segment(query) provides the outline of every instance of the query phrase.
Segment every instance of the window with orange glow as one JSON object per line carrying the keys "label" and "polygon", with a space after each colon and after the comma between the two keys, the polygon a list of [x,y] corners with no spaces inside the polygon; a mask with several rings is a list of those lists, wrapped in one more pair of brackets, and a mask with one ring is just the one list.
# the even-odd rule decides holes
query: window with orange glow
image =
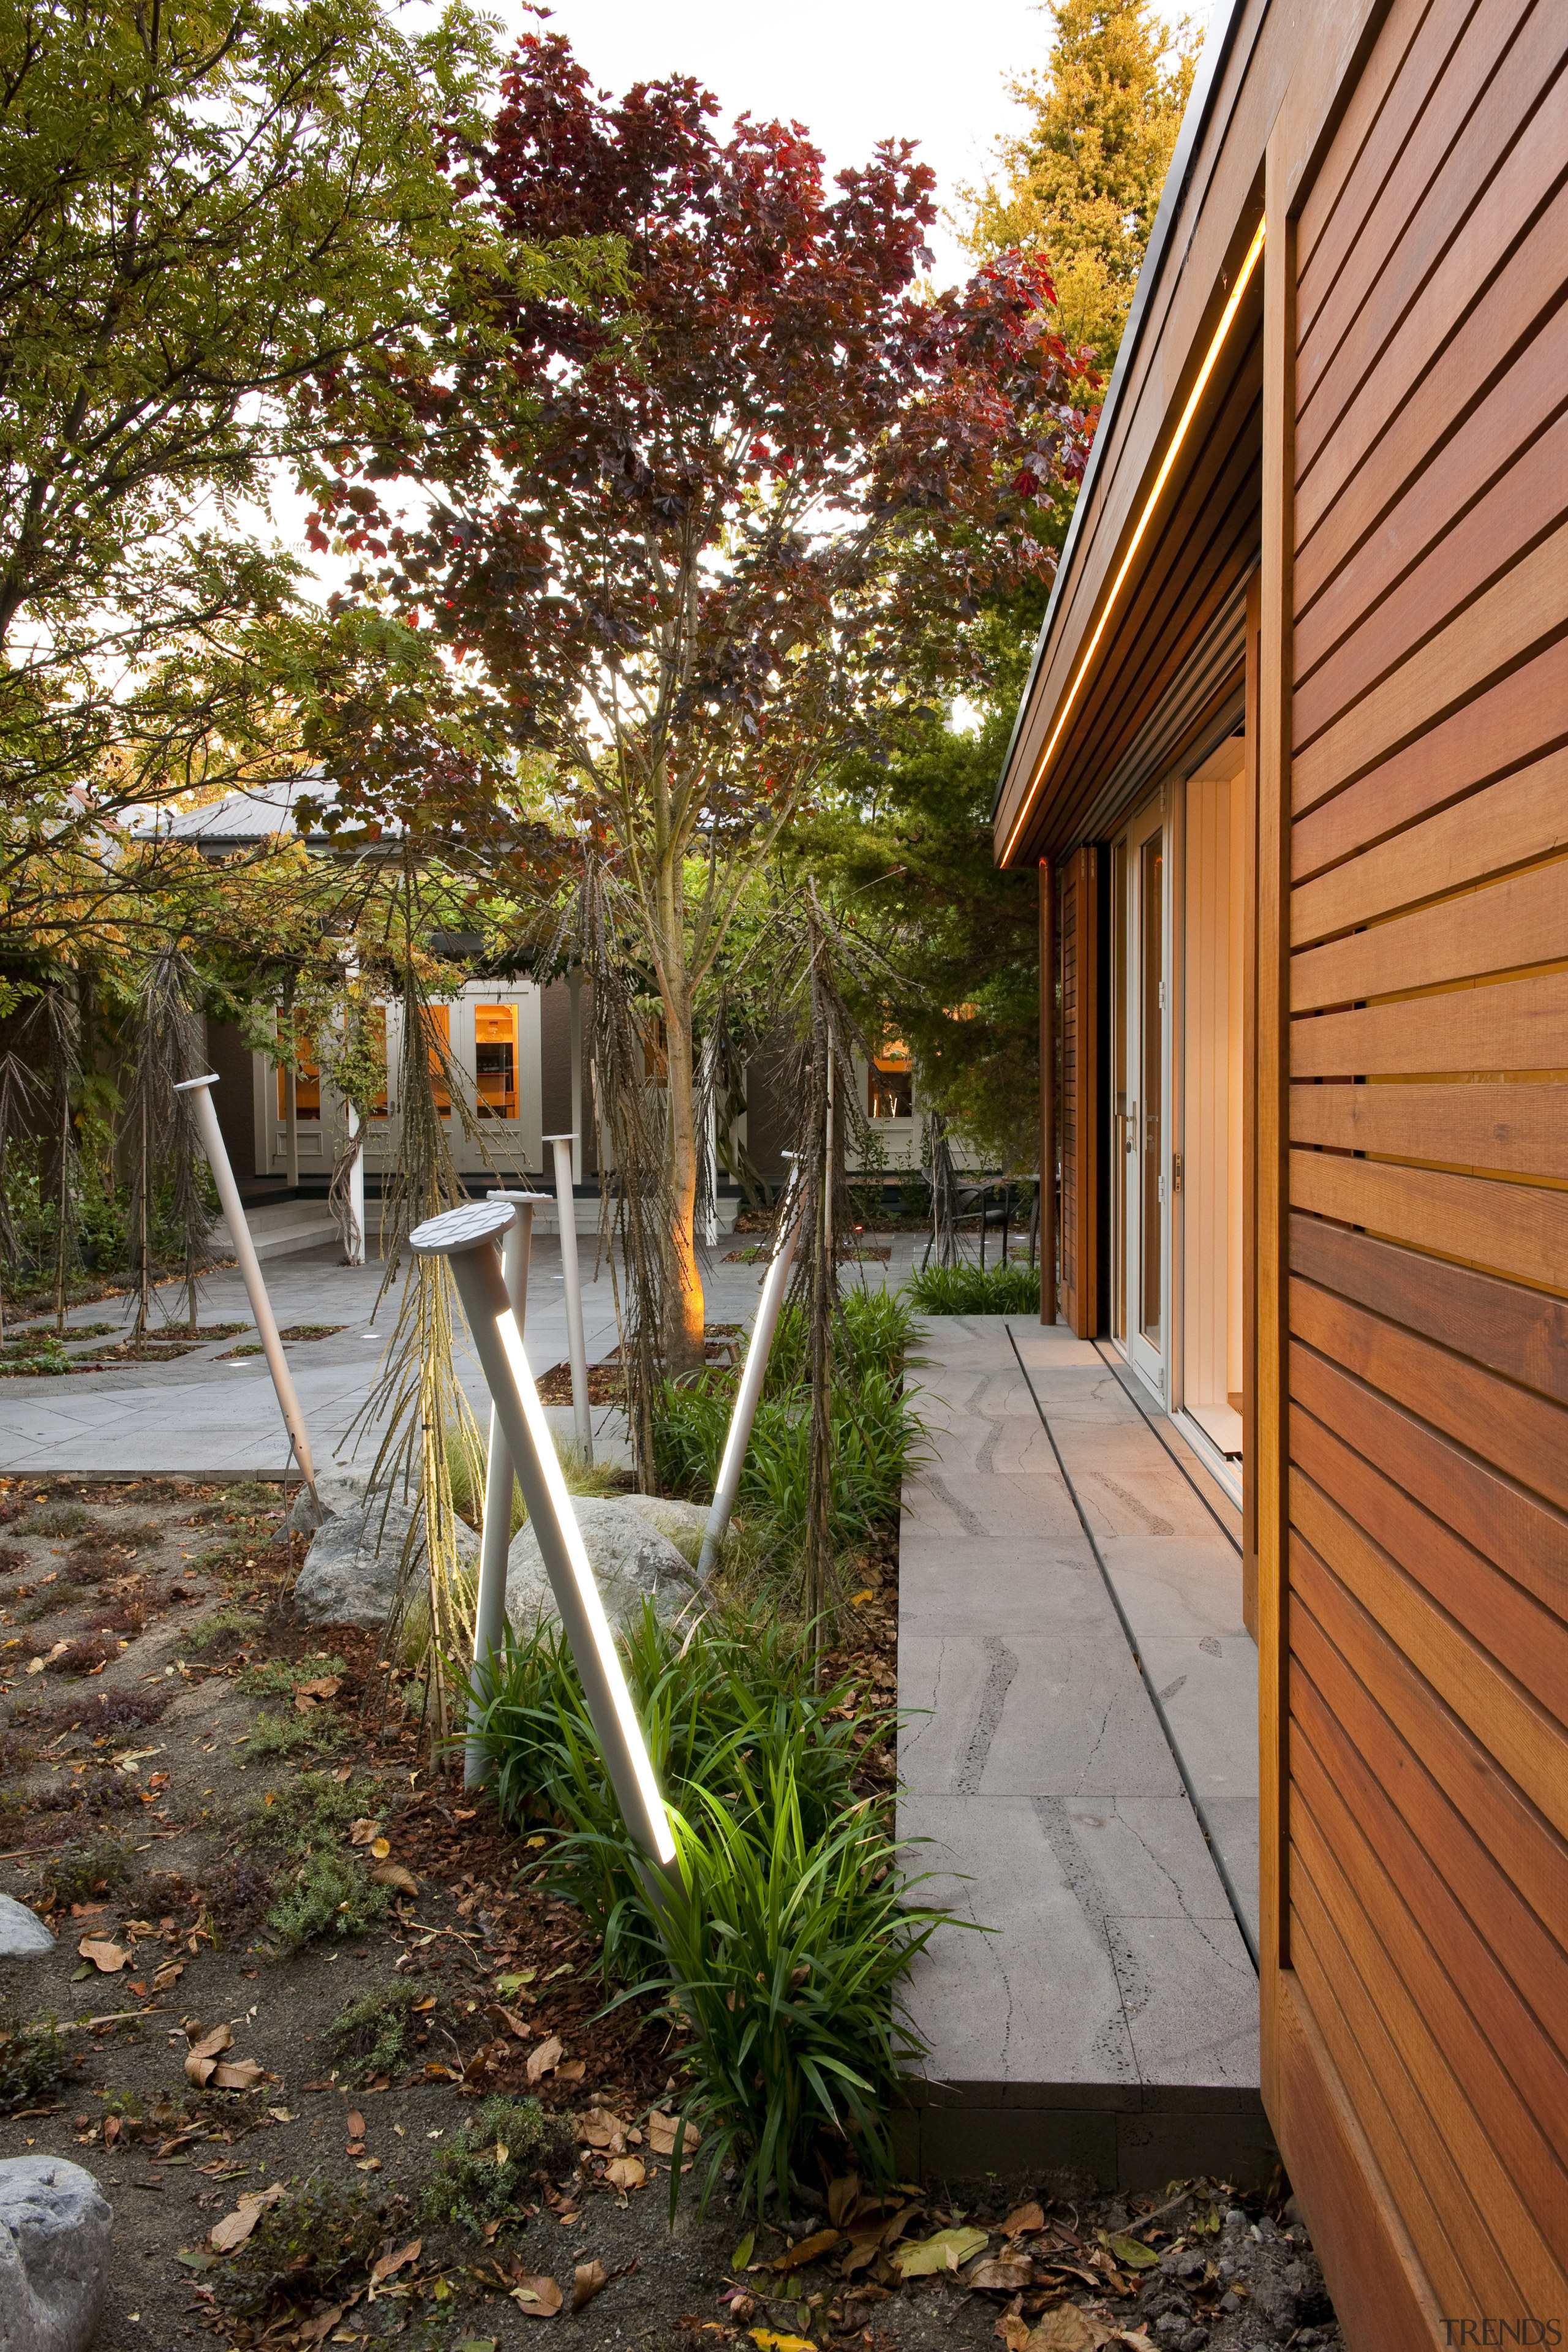
{"label": "window with orange glow", "polygon": [[872,1119],[906,1118],[912,1116],[912,1077],[910,1055],[902,1042],[889,1042],[874,1058],[868,1071],[868,1112]]}
{"label": "window with orange glow", "polygon": [[514,1120],[518,1118],[518,1013],[515,1004],[480,1005],[475,1007],[477,1107],[479,1118]]}
{"label": "window with orange glow", "polygon": [[[319,1121],[321,1116],[321,1094],[319,1064],[302,1055],[296,1068],[296,1118],[300,1121]],[[287,1119],[287,1067],[280,1063],[276,1073],[279,1120]],[[280,1013],[278,1024],[279,1034],[283,1033],[283,1021]],[[310,1042],[301,1032],[301,1045],[307,1047]]]}

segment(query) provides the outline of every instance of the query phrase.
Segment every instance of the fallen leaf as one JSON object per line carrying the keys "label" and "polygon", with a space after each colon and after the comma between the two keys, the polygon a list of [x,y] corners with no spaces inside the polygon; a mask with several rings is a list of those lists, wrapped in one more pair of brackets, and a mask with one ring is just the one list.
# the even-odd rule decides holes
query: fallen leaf
{"label": "fallen leaf", "polygon": [[614,2159],[606,2169],[605,2179],[612,2187],[623,2193],[643,2186],[647,2177],[647,2169],[640,2158],[630,2155]]}
{"label": "fallen leaf", "polygon": [[554,2278],[546,2274],[524,2275],[510,2291],[511,2296],[524,2315],[531,2317],[553,2317],[560,2310],[563,2300],[562,2289]]}
{"label": "fallen leaf", "polygon": [[296,1700],[301,1696],[311,1698],[330,1698],[335,1696],[342,1686],[341,1677],[327,1676],[319,1678],[296,1685]]}
{"label": "fallen leaf", "polygon": [[1118,2234],[1110,2237],[1108,2242],[1110,2250],[1121,2263],[1131,2269],[1140,2270],[1152,2268],[1158,2265],[1159,2256],[1152,2248],[1129,2235]]}
{"label": "fallen leaf", "polygon": [[538,1972],[536,1968],[530,1967],[517,1971],[510,1971],[499,1975],[496,1979],[497,1990],[503,1997],[510,1999],[521,1994],[531,2001],[534,1997],[524,1992],[524,1989],[533,1981]]}
{"label": "fallen leaf", "polygon": [[376,1860],[384,1861],[390,1853],[390,1842],[383,1835],[378,1835],[371,1842],[370,1852]]}
{"label": "fallen leaf", "polygon": [[419,1880],[404,1866],[395,1863],[384,1862],[380,1864],[368,1874],[373,1883],[392,1887],[409,1895],[418,1894]]}
{"label": "fallen leaf", "polygon": [[626,2126],[617,2115],[613,2115],[605,2107],[591,2107],[578,2126],[578,2137],[587,2147],[609,2147],[616,2155],[626,2155]]}
{"label": "fallen leaf", "polygon": [[282,2106],[268,2108],[267,2113],[271,2119],[280,2124],[288,2124],[297,2119],[297,2116]]}
{"label": "fallen leaf", "polygon": [[[681,2118],[656,2110],[647,2118],[647,2139],[652,2153],[668,2157],[673,2156]],[[693,2155],[701,2145],[701,2136],[696,2126],[687,2120],[682,2139],[682,2158]]]}
{"label": "fallen leaf", "polygon": [[186,2078],[198,2088],[206,2086],[216,2070],[218,2053],[232,2046],[232,2031],[225,2022],[213,2029],[204,2036],[194,2038],[185,2060],[184,2069]]}
{"label": "fallen leaf", "polygon": [[608,2284],[608,2274],[600,2262],[596,2259],[588,2263],[576,2265],[571,2301],[572,2312],[578,2312]]}
{"label": "fallen leaf", "polygon": [[859,2202],[860,2184],[858,2176],[849,2175],[830,2182],[827,2192],[828,2219],[838,2228],[843,2228]]}
{"label": "fallen leaf", "polygon": [[1161,2352],[1152,2338],[1142,2328],[1134,2330],[1119,2332],[1113,2340],[1116,2344],[1127,2348],[1127,2352]]}
{"label": "fallen leaf", "polygon": [[935,2274],[958,2266],[984,2250],[987,2242],[987,2232],[977,2229],[959,2227],[942,2230],[930,2238],[898,2247],[890,2258],[904,2278]]}
{"label": "fallen leaf", "polygon": [[751,2330],[751,2340],[764,2352],[816,2352],[816,2348],[809,2339],[792,2334],[782,2334],[764,2327]]}
{"label": "fallen leaf", "polygon": [[262,2211],[279,2201],[287,2192],[281,2183],[274,2183],[263,2191],[241,2193],[237,2209],[215,2224],[209,2233],[208,2243],[216,2252],[227,2253],[246,2241],[254,2230]]}
{"label": "fallen leaf", "polygon": [[1034,2266],[1026,2256],[1004,2253],[977,2263],[968,2274],[967,2284],[972,2290],[1006,2293],[1010,2294],[1034,2284]]}
{"label": "fallen leaf", "polygon": [[389,2253],[380,2258],[373,2267],[370,2275],[373,2284],[379,2284],[404,2266],[417,2261],[422,2249],[423,2241],[421,2237],[410,2242],[395,2253]]}
{"label": "fallen leaf", "polygon": [[1005,2347],[1005,2352],[1028,2352],[1032,2333],[1029,2324],[1019,2313],[1008,2311],[998,2320],[994,2332]]}
{"label": "fallen leaf", "polygon": [[837,2244],[840,2233],[837,2227],[830,2227],[811,2235],[776,2258],[770,2266],[776,2273],[786,2273],[819,2260]]}
{"label": "fallen leaf", "polygon": [[530,2084],[537,2083],[543,2075],[555,2070],[563,2055],[563,2044],[559,2037],[552,2034],[531,2053],[527,2063],[526,2074]]}
{"label": "fallen leaf", "polygon": [[171,1961],[162,1964],[152,1979],[153,1991],[171,1990],[184,1972],[186,1964],[183,1961]]}
{"label": "fallen leaf", "polygon": [[1042,2231],[1045,2225],[1045,2215],[1038,2202],[1031,2201],[1016,2208],[1006,2218],[1001,2226],[1001,2234],[1009,2241],[1026,2233]]}
{"label": "fallen leaf", "polygon": [[210,2074],[210,2086],[216,2089],[248,2091],[261,2082],[274,2079],[255,2058],[244,2058],[237,2061],[218,2063]]}
{"label": "fallen leaf", "polygon": [[88,1937],[79,1941],[78,1948],[79,1956],[90,1961],[100,1973],[117,1973],[130,1962],[131,1954],[112,1941]]}
{"label": "fallen leaf", "polygon": [[351,1823],[349,1834],[351,1843],[355,1846],[365,1846],[381,1834],[382,1824],[376,1820],[370,1817],[363,1817]]}
{"label": "fallen leaf", "polygon": [[747,2231],[736,2246],[731,2256],[731,2269],[737,2273],[743,2272],[751,2262],[755,2250],[755,2230]]}
{"label": "fallen leaf", "polygon": [[586,2062],[581,2058],[563,2063],[558,2071],[558,2078],[564,2082],[581,2082],[584,2078],[586,2071]]}
{"label": "fallen leaf", "polygon": [[424,1998],[413,2004],[413,2012],[418,2014],[427,2013],[437,2007],[436,1996],[432,1995]]}
{"label": "fallen leaf", "polygon": [[365,2135],[365,2125],[363,2114],[358,2109],[352,2109],[347,2112],[346,2126],[348,2135],[351,2139],[363,2141]]}
{"label": "fallen leaf", "polygon": [[1104,2328],[1074,2305],[1065,2304],[1046,2314],[1028,2338],[1028,2352],[1099,2352],[1101,2346],[1114,2340],[1114,2331]]}
{"label": "fallen leaf", "polygon": [[348,2305],[338,2305],[314,2318],[299,2325],[297,2330],[298,2340],[301,2345],[321,2344],[343,2316]]}

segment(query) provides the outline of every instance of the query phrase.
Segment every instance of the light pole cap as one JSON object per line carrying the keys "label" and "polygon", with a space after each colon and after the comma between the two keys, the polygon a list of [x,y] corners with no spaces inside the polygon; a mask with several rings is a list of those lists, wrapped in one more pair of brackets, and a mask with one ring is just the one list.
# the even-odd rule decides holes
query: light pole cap
{"label": "light pole cap", "polygon": [[173,1090],[176,1094],[199,1088],[210,1087],[219,1082],[217,1074],[207,1074],[176,1084]]}
{"label": "light pole cap", "polygon": [[542,1138],[542,1143],[571,1143],[580,1139],[577,1130],[555,1134],[546,1135]]}
{"label": "light pole cap", "polygon": [[555,1197],[552,1193],[525,1190],[495,1188],[488,1192],[486,1198],[489,1201],[510,1202],[521,1205],[553,1205]]}
{"label": "light pole cap", "polygon": [[493,1244],[515,1223],[516,1208],[492,1197],[488,1201],[468,1202],[419,1224],[409,1236],[409,1246],[416,1255],[451,1257]]}

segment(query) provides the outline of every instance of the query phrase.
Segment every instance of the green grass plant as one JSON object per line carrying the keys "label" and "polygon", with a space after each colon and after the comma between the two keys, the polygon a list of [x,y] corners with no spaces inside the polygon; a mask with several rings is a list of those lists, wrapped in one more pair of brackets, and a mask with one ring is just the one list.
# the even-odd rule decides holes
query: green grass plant
{"label": "green grass plant", "polygon": [[1040,1300],[1039,1268],[1012,1262],[982,1267],[974,1262],[944,1266],[931,1266],[914,1276],[909,1287],[915,1311],[928,1315],[1038,1315]]}
{"label": "green grass plant", "polygon": [[693,2112],[714,2142],[705,2159],[707,2189],[731,2158],[742,2168],[748,2198],[784,2192],[823,2128],[852,2142],[854,2161],[884,2179],[892,2162],[884,2122],[912,2040],[899,2016],[896,1985],[946,1912],[910,1900],[913,1884],[888,1836],[885,1810],[857,1786],[857,1747],[868,1730],[843,1683],[816,1687],[810,1649],[776,1621],[702,1621],[684,1638],[647,1607],[621,1650],[657,1774],[677,1819],[687,1896],[662,1934],[600,1759],[569,1650],[558,1629],[509,1643],[479,1722],[502,1815],[520,1829],[538,1817],[566,1822],[549,1853],[551,1884],[579,1906],[602,1941],[605,1979],[640,1990],[668,1988],[687,2023]]}

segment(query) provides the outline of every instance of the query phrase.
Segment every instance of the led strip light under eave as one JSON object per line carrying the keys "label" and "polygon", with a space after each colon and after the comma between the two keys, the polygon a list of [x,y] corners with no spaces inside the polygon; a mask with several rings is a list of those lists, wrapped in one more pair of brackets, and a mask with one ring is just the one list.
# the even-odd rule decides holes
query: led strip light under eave
{"label": "led strip light under eave", "polygon": [[1266,223],[1260,219],[1172,440],[1091,635],[1082,654],[1055,725],[998,862],[1006,866],[1043,788],[1050,763],[1074,708],[1100,642],[1110,618],[1209,381],[1264,247]]}

